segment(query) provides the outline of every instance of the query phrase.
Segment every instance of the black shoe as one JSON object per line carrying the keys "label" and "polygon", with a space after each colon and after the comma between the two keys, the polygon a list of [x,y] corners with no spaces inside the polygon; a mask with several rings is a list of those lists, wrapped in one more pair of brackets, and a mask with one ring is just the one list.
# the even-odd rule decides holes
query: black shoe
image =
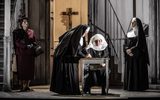
{"label": "black shoe", "polygon": [[26,87],[25,90],[29,92],[30,91],[34,91],[34,90],[28,87]]}
{"label": "black shoe", "polygon": [[89,88],[84,88],[84,94],[90,94],[91,92]]}
{"label": "black shoe", "polygon": [[28,90],[24,89],[20,89],[19,93],[20,92],[26,92]]}
{"label": "black shoe", "polygon": [[106,95],[105,88],[102,88],[102,95]]}
{"label": "black shoe", "polygon": [[106,92],[102,92],[102,95],[106,95]]}
{"label": "black shoe", "polygon": [[88,91],[84,92],[84,94],[91,94],[89,93],[91,92]]}
{"label": "black shoe", "polygon": [[91,94],[91,91],[90,90],[86,90],[85,89],[84,94]]}
{"label": "black shoe", "polygon": [[86,92],[85,92],[81,95],[86,96],[87,96],[91,95],[89,91],[88,91]]}

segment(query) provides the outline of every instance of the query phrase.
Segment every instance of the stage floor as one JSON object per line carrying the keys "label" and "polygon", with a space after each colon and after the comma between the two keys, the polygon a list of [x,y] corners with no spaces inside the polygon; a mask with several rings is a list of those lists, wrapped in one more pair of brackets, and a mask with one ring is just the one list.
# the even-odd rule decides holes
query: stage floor
{"label": "stage floor", "polygon": [[10,99],[120,99],[137,98],[160,98],[160,89],[149,89],[143,92],[132,92],[126,91],[121,88],[110,88],[107,95],[101,95],[101,88],[95,87],[91,89],[91,93],[93,94],[89,95],[60,95],[53,92],[49,91],[49,85],[44,85],[46,86],[31,86],[31,88],[35,91],[27,92],[19,92],[19,90],[12,90],[12,92],[6,92],[0,91],[0,98],[7,99],[7,98]]}

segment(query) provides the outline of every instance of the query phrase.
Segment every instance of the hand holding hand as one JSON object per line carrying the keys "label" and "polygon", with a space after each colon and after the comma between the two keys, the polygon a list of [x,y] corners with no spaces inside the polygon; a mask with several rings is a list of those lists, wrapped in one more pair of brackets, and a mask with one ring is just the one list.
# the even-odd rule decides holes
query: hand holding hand
{"label": "hand holding hand", "polygon": [[93,57],[89,54],[88,54],[84,57],[88,58],[92,58]]}
{"label": "hand holding hand", "polygon": [[33,44],[29,44],[31,45],[27,45],[27,48],[32,48],[33,46]]}
{"label": "hand holding hand", "polygon": [[126,52],[129,56],[133,56],[132,50],[131,49],[127,49]]}

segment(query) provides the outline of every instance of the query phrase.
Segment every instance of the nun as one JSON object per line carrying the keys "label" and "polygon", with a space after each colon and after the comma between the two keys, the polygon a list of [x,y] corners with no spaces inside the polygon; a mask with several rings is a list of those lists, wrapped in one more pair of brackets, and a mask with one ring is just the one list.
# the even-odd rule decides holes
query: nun
{"label": "nun", "polygon": [[78,65],[79,59],[85,57],[85,53],[82,52],[83,48],[87,47],[86,46],[86,43],[85,38],[89,32],[90,28],[89,26],[85,25],[79,25],[75,27],[66,32],[61,36],[59,38],[59,43],[56,48],[53,57],[53,67],[51,80],[50,91],[60,94],[67,95],[79,95],[81,94],[79,86]]}
{"label": "nun", "polygon": [[[91,92],[91,87],[94,86],[101,86],[102,90],[101,92],[103,96],[104,95],[106,94],[105,87],[106,89],[106,75],[105,64],[91,64],[86,67],[88,68],[85,68],[84,73],[85,74],[84,77],[84,93],[86,94],[90,94]],[[89,44],[86,48],[87,54],[88,56],[86,57],[91,58],[109,58],[110,56],[108,42],[107,44],[106,40],[102,34],[96,34],[92,36],[90,40]]]}
{"label": "nun", "polygon": [[147,46],[146,39],[142,25],[141,20],[139,18],[134,17],[131,21],[131,29],[128,33],[127,31],[126,37],[127,37],[124,43],[124,48],[125,62],[124,79],[124,90],[133,91],[143,91],[149,88],[148,75],[148,73],[149,59]]}

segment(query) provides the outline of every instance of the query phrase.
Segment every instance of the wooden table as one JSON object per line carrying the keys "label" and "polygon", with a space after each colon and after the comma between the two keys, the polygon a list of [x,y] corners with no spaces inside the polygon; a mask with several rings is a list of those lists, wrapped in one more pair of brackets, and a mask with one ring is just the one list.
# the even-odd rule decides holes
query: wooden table
{"label": "wooden table", "polygon": [[106,94],[108,94],[109,82],[109,75],[108,70],[109,58],[81,58],[79,62],[80,63],[80,67],[82,71],[81,70],[82,78],[82,96],[84,93],[83,89],[84,87],[84,68],[88,66],[90,64],[103,64],[104,63],[105,64],[106,74]]}

